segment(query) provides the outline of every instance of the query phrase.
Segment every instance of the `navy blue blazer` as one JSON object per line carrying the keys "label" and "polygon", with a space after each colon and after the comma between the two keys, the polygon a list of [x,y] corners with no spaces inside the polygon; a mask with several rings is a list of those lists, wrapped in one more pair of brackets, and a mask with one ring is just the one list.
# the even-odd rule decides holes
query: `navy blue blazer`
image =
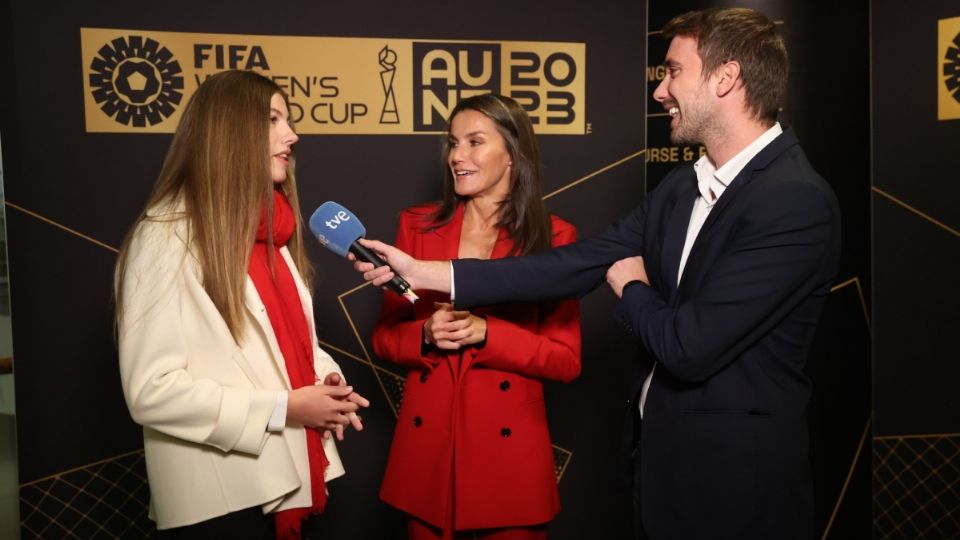
{"label": "navy blue blazer", "polygon": [[[698,192],[692,163],[677,166],[637,209],[595,236],[536,255],[491,261],[454,260],[457,305],[467,307],[509,301],[535,301],[582,296],[603,283],[610,264],[623,258],[642,255],[651,286],[640,283],[626,287],[613,315],[658,364],[638,431],[629,435],[640,455],[637,491],[640,496],[644,529],[653,538],[813,538],[814,518],[806,419],[811,384],[803,369],[819,315],[837,270],[840,251],[840,212],[831,187],[812,169],[791,129],[787,129],[752,159],[730,184],[709,214],[691,250],[681,282],[677,286],[677,273],[691,211]],[[632,396],[636,397],[651,364],[648,359],[637,372]]]}

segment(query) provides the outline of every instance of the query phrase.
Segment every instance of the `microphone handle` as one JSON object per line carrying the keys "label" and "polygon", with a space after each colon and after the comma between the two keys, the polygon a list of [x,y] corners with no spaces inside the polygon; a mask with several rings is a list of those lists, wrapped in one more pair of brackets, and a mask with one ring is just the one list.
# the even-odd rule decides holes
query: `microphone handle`
{"label": "microphone handle", "polygon": [[[386,262],[377,254],[363,246],[358,241],[354,241],[349,248],[349,251],[353,253],[360,260],[371,263],[376,267],[386,266]],[[418,298],[413,292],[409,284],[399,274],[394,273],[394,277],[386,284],[392,291],[405,297],[413,304]]]}

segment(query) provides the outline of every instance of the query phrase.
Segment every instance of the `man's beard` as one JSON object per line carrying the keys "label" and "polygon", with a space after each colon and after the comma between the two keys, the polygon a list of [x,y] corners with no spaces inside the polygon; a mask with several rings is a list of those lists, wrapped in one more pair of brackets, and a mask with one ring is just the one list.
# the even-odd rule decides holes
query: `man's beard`
{"label": "man's beard", "polygon": [[686,107],[681,108],[676,128],[671,129],[670,137],[673,144],[683,145],[702,144],[711,132],[720,130],[716,115],[704,104],[705,100],[699,92]]}

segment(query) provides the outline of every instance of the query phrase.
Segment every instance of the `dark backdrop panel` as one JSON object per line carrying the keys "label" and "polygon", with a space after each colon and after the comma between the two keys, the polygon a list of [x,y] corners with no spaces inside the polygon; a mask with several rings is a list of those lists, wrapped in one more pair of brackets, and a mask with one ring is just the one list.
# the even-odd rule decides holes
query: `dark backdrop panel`
{"label": "dark backdrop panel", "polygon": [[[869,116],[868,7],[867,2],[797,2],[690,0],[682,2],[652,2],[650,8],[649,67],[662,65],[669,42],[655,33],[672,17],[689,10],[711,7],[750,7],[763,12],[776,22],[786,43],[790,65],[786,102],[778,120],[794,129],[813,167],[828,181],[840,200],[843,224],[843,250],[835,290],[828,299],[809,357],[808,369],[813,385],[809,414],[812,464],[814,473],[817,529],[824,538],[855,538],[868,534],[870,519],[870,469],[861,465],[870,455],[863,450],[870,419],[870,325],[866,292],[870,291],[869,245]],[[648,147],[662,150],[651,153],[647,165],[648,189],[653,189],[662,177],[680,162],[699,159],[700,147],[675,147],[669,140],[669,116],[664,115],[662,106],[652,99],[652,93],[663,77],[654,68],[648,71]]]}
{"label": "dark backdrop panel", "polygon": [[875,357],[877,436],[919,433],[957,433],[960,429],[957,412],[960,402],[953,382],[960,379],[960,363],[944,360],[957,357],[953,327],[960,315],[957,307],[960,296],[954,282],[960,268],[957,232],[960,228],[960,211],[955,203],[960,197],[960,152],[960,119],[939,121],[937,117],[937,86],[945,83],[941,72],[942,58],[937,52],[937,20],[960,16],[960,9],[954,1],[926,2],[909,10],[879,2],[873,11],[874,101],[874,189],[875,264],[876,272],[875,307],[877,352]]}
{"label": "dark backdrop panel", "polygon": [[[953,0],[938,0],[906,5],[875,1],[871,15],[873,72],[873,240],[875,345],[874,368],[875,435],[873,453],[875,535],[886,538],[952,538],[960,536],[960,483],[957,478],[960,464],[960,393],[955,389],[960,376],[956,343],[956,328],[960,315],[956,278],[960,273],[960,213],[958,209],[960,157],[960,118],[938,120],[938,90],[945,89],[949,64],[955,77],[959,73],[956,60],[948,61],[938,37],[960,48],[960,6]],[[953,19],[952,32],[939,37],[939,20]]]}
{"label": "dark backdrop panel", "polygon": [[[19,425],[24,534],[89,530],[92,522],[119,537],[145,535],[139,428],[130,421],[122,400],[112,339],[110,294],[115,250],[146,199],[170,141],[170,135],[88,134],[84,129],[80,27],[96,27],[208,33],[582,42],[586,44],[586,117],[590,135],[539,137],[547,192],[557,190],[644,149],[645,4],[622,2],[491,2],[468,8],[434,0],[408,4],[378,2],[324,3],[297,1],[274,7],[254,2],[170,2],[137,6],[113,0],[90,5],[63,1],[42,3],[8,0],[0,4],[3,39],[11,43],[0,56],[6,84],[0,122],[7,187]],[[563,510],[550,529],[552,539],[626,538],[629,530],[629,495],[622,490],[614,463],[633,348],[611,323],[612,294],[602,289],[583,299],[583,375],[571,385],[547,384],[550,428],[566,464],[560,484]],[[331,501],[317,528],[324,538],[388,539],[405,537],[401,517],[376,498],[394,423],[395,376],[401,371],[366,355],[381,295],[369,286],[344,295],[361,282],[347,264],[314,245],[309,252],[318,269],[315,299],[319,336],[355,386],[373,400],[362,433],[349,433],[341,453],[349,474],[330,484]],[[303,136],[297,148],[302,211],[307,214],[326,199],[340,201],[362,218],[371,236],[392,240],[400,209],[439,196],[440,136],[365,136]],[[577,225],[582,235],[590,234],[639,203],[645,191],[642,155],[625,161],[547,200],[550,209]],[[84,501],[94,508],[59,524],[47,503]],[[79,473],[97,479],[88,484],[72,482]]]}

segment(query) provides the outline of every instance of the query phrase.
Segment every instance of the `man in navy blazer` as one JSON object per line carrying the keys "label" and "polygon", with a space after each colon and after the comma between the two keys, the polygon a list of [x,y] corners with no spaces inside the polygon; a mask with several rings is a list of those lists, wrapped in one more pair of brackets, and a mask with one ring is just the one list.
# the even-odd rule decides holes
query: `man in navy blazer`
{"label": "man in navy blazer", "polygon": [[[583,296],[605,280],[620,298],[614,317],[649,353],[635,382],[628,433],[632,449],[637,537],[691,539],[751,538],[760,539],[813,538],[813,494],[808,452],[806,412],[811,386],[803,368],[819,315],[837,270],[840,248],[840,210],[831,189],[809,164],[793,132],[775,121],[786,86],[787,53],[772,21],[750,9],[730,8],[691,12],[670,20],[662,31],[671,41],[665,62],[666,76],[653,95],[671,115],[671,137],[676,144],[703,143],[707,152],[697,163],[680,165],[666,177],[641,206],[594,237],[536,255],[491,261],[463,260],[448,262],[414,260],[392,247],[375,241],[364,242],[379,253],[416,288],[454,292],[456,305],[466,307],[510,301],[536,301]],[[393,276],[391,268],[355,263],[378,286]],[[451,324],[447,340],[461,339],[459,326]]]}

